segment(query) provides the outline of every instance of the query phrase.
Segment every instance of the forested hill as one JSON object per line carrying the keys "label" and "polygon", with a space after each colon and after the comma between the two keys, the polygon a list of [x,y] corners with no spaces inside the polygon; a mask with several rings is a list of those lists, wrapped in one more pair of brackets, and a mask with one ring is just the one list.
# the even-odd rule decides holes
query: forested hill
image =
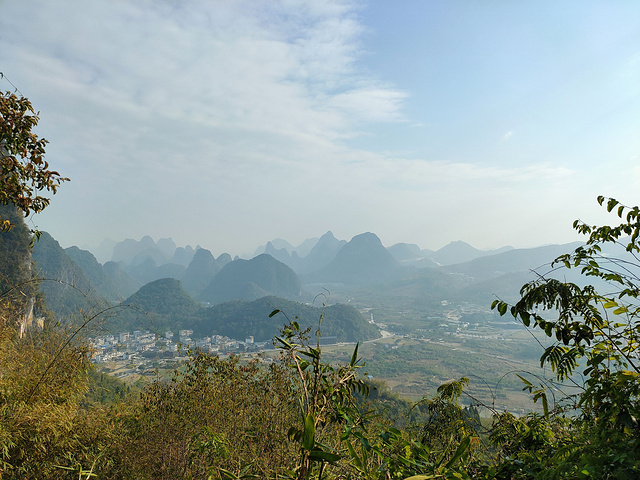
{"label": "forested hill", "polygon": [[[310,327],[313,333],[317,330],[321,314],[323,318],[321,326],[322,335],[332,337],[341,342],[352,342],[373,339],[379,336],[379,329],[364,319],[362,315],[353,307],[341,304],[330,305],[323,309],[319,306],[308,305],[273,296],[264,297],[253,301],[237,300],[222,303],[206,308],[191,298],[177,280],[166,278],[147,284],[123,303],[127,307],[110,320],[110,330],[131,330],[143,328],[161,333],[168,329],[174,331],[187,328],[192,329],[196,338],[214,335],[223,335],[231,338],[242,339],[252,335],[256,341],[267,341],[273,338],[288,320],[296,318],[303,329]],[[280,309],[283,313],[269,317],[274,308]]]}
{"label": "forested hill", "polygon": [[35,274],[40,280],[40,290],[44,295],[47,307],[55,314],[60,317],[70,317],[95,308],[101,309],[108,304],[103,297],[94,288],[82,269],[71,259],[57,241],[46,232],[42,232],[38,241],[34,244],[32,256],[33,260],[36,264]]}
{"label": "forested hill", "polygon": [[185,291],[178,280],[171,278],[163,278],[147,284],[142,287],[134,294],[121,303],[124,308],[110,320],[108,328],[112,331],[130,331],[140,329],[149,330],[160,333],[168,329],[176,331],[185,328],[189,328],[200,321],[204,308]]}
{"label": "forested hill", "polygon": [[[203,336],[214,332],[234,338],[243,338],[248,335],[252,335],[256,341],[266,341],[272,338],[287,321],[296,319],[302,329],[311,328],[311,335],[315,334],[322,315],[321,331],[323,336],[335,336],[339,342],[352,342],[368,340],[379,337],[380,333],[377,327],[369,322],[353,307],[342,304],[331,305],[324,308],[317,306],[303,304],[277,297],[270,296],[253,301],[232,301],[210,307],[204,312],[202,322],[194,327],[194,336]],[[272,317],[268,315],[276,308],[282,312]]]}

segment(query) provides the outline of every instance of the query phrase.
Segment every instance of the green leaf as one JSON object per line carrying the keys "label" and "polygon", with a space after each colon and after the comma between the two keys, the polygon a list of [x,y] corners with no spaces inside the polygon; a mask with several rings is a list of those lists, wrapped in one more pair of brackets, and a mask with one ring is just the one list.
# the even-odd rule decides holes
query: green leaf
{"label": "green leaf", "polygon": [[325,451],[318,448],[314,448],[310,454],[309,458],[316,461],[321,460],[327,461],[331,463],[334,463],[338,461],[342,458],[340,455]]}
{"label": "green leaf", "polygon": [[628,308],[624,306],[622,306],[614,310],[613,311],[612,313],[615,315],[620,315],[628,312]]}
{"label": "green leaf", "polygon": [[280,342],[283,346],[285,349],[289,350],[293,349],[293,346],[288,342],[280,337],[276,336],[274,337],[276,340],[276,341]]}
{"label": "green leaf", "polygon": [[354,367],[357,361],[357,356],[358,352],[359,342],[358,342],[353,352],[350,363],[350,366]]}
{"label": "green leaf", "polygon": [[549,408],[548,401],[546,393],[542,393],[540,397],[542,401],[543,411],[544,415],[547,416],[549,415]]}
{"label": "green leaf", "polygon": [[310,347],[309,346],[308,351],[300,351],[299,353],[314,359],[319,359],[320,357],[320,351],[317,349]]}
{"label": "green leaf", "polygon": [[640,380],[640,374],[636,372],[625,370],[618,372],[618,380],[616,380],[617,385],[621,381],[638,381],[639,378]]}
{"label": "green leaf", "polygon": [[523,383],[529,387],[533,387],[533,384],[518,374],[515,375],[523,382]]}
{"label": "green leaf", "polygon": [[459,460],[469,447],[471,442],[471,436],[466,436],[461,442],[451,460],[447,463],[446,468],[450,468]]}
{"label": "green leaf", "polygon": [[304,430],[302,440],[302,445],[305,450],[310,451],[313,449],[315,443],[314,439],[315,433],[315,416],[311,412],[306,415]]}
{"label": "green leaf", "polygon": [[362,470],[363,468],[362,462],[355,450],[353,446],[349,440],[346,440],[347,448],[356,468]]}
{"label": "green leaf", "polygon": [[280,312],[280,310],[279,309],[275,309],[269,314],[269,318],[271,318]]}

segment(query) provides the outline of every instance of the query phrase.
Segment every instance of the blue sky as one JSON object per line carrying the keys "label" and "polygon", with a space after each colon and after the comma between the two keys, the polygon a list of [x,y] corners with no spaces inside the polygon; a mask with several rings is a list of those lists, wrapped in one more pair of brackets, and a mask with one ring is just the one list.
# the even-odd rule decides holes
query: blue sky
{"label": "blue sky", "polygon": [[[69,0],[0,0],[0,69],[42,113],[37,133],[49,140],[47,160],[70,179],[45,212],[31,220],[66,246],[94,247],[105,238],[171,237],[180,245],[199,244],[215,253],[242,254],[278,236],[296,244],[330,230],[342,240],[369,230],[378,234],[386,246],[405,241],[436,250],[452,240],[464,240],[479,248],[524,247],[575,240],[571,224],[577,217],[593,223],[612,221],[594,201],[601,193],[635,206],[640,188],[640,6],[639,2],[427,1],[366,2],[301,0],[259,1]],[[0,89],[13,90],[10,84],[0,79]]]}

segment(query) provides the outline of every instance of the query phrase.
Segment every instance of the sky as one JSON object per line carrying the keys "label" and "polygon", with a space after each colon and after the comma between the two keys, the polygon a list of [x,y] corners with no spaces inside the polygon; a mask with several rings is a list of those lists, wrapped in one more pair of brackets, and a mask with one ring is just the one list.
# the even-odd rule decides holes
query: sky
{"label": "sky", "polygon": [[630,206],[640,201],[640,1],[489,1],[207,0],[0,0],[0,91],[20,90],[41,114],[36,133],[49,141],[46,158],[53,168],[68,178],[45,211],[29,219],[29,225],[51,233],[62,245],[93,249],[105,239],[171,238],[179,245],[199,245],[215,253],[243,254],[279,236],[294,245],[330,230],[345,241],[362,232],[375,232],[386,247],[402,241],[434,250],[459,239],[479,248],[526,247],[579,240],[571,225],[576,218],[596,225],[616,221],[595,202],[598,195],[611,196]]}

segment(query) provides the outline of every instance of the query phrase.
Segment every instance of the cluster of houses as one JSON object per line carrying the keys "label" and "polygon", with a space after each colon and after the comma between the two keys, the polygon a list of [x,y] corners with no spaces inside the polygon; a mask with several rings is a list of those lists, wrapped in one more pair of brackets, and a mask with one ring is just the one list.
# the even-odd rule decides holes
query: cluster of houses
{"label": "cluster of houses", "polygon": [[224,336],[216,335],[196,339],[192,338],[193,330],[178,330],[177,335],[172,331],[166,331],[163,335],[146,331],[123,332],[93,337],[90,341],[94,351],[92,359],[93,363],[103,363],[111,361],[128,360],[136,358],[171,358],[185,355],[186,350],[197,348],[202,351],[220,355],[224,354],[259,351],[272,346],[271,342],[256,343],[251,335],[243,341]]}

